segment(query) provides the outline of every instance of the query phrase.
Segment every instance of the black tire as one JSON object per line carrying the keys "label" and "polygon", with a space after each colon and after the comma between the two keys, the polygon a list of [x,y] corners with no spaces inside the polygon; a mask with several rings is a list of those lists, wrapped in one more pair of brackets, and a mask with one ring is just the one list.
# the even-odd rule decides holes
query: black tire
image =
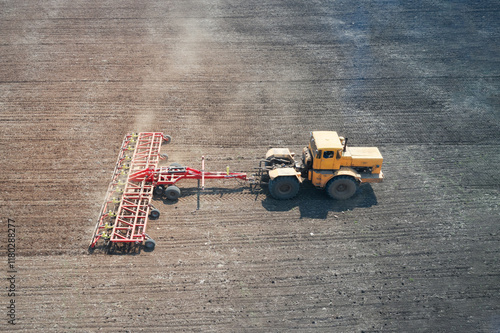
{"label": "black tire", "polygon": [[150,239],[145,240],[144,245],[145,249],[149,250],[150,251],[154,250],[156,244],[154,240],[150,238]]}
{"label": "black tire", "polygon": [[165,189],[166,188],[162,185],[159,185],[155,187],[153,191],[155,195],[162,195]]}
{"label": "black tire", "polygon": [[272,197],[279,200],[285,200],[290,199],[296,196],[299,190],[300,185],[298,179],[293,176],[280,176],[276,178],[269,181],[269,191]]}
{"label": "black tire", "polygon": [[177,200],[180,196],[181,192],[179,188],[176,186],[168,186],[164,191],[164,195],[170,200]]}
{"label": "black tire", "polygon": [[169,135],[165,135],[163,136],[164,140],[164,143],[168,144],[171,143],[172,139],[173,138]]}
{"label": "black tire", "polygon": [[337,176],[328,182],[326,187],[326,191],[331,198],[338,200],[345,200],[350,198],[357,192],[358,185],[354,178],[347,176]]}
{"label": "black tire", "polygon": [[160,211],[157,209],[153,209],[150,211],[150,215],[151,219],[158,219],[160,216]]}

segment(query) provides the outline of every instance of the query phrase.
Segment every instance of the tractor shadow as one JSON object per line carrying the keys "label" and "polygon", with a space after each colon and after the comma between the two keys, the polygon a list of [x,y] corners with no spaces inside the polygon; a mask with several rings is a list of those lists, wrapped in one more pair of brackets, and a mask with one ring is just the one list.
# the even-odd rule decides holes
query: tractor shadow
{"label": "tractor shadow", "polygon": [[[324,190],[319,190],[309,183],[303,183],[298,194],[295,198],[288,200],[277,200],[271,197],[268,191],[267,185],[250,187],[250,194],[249,187],[245,186],[236,188],[208,187],[200,192],[201,200],[205,200],[211,196],[223,199],[236,195],[246,195],[251,194],[254,196],[254,200],[262,202],[262,206],[268,211],[281,212],[289,211],[297,207],[299,208],[301,218],[326,219],[329,212],[341,212],[355,209],[356,208],[367,208],[378,204],[377,199],[371,184],[362,184],[358,189],[354,196],[347,200],[342,201],[331,199]],[[163,205],[174,205],[178,203],[178,200],[170,200],[163,196],[154,195],[153,199],[153,203],[157,209]],[[194,187],[182,188],[182,193],[181,197],[196,197],[198,194],[198,188]]]}
{"label": "tractor shadow", "polygon": [[367,208],[378,204],[376,196],[370,184],[362,184],[358,189],[354,196],[349,199],[340,201],[332,199],[328,196],[324,190],[318,190],[311,184],[302,184],[298,194],[295,198],[288,200],[277,200],[271,197],[266,186],[261,190],[268,196],[262,201],[262,205],[266,210],[278,212],[283,211],[289,211],[298,206],[301,218],[326,219],[329,212],[341,212],[358,208]]}

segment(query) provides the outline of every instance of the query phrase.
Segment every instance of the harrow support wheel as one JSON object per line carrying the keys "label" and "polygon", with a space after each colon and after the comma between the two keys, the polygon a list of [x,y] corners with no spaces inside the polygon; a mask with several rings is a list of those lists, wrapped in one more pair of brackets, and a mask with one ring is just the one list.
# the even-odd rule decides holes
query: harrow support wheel
{"label": "harrow support wheel", "polygon": [[155,250],[154,249],[156,244],[154,240],[150,238],[150,239],[145,240],[144,245],[145,249],[149,251]]}
{"label": "harrow support wheel", "polygon": [[160,216],[160,211],[157,209],[152,209],[150,212],[150,217],[153,219],[158,219]]}
{"label": "harrow support wheel", "polygon": [[153,191],[155,195],[162,195],[165,189],[166,188],[162,185],[159,185],[155,187]]}
{"label": "harrow support wheel", "polygon": [[169,135],[165,135],[163,136],[164,140],[163,142],[167,144],[171,143],[172,139],[173,138]]}
{"label": "harrow support wheel", "polygon": [[177,200],[180,196],[181,192],[179,188],[176,186],[173,185],[168,187],[164,190],[164,195],[170,200]]}

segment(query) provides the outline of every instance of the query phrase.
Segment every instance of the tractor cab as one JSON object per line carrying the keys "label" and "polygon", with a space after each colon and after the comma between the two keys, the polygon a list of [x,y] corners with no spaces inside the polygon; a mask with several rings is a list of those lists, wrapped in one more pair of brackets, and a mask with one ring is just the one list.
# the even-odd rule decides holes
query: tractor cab
{"label": "tractor cab", "polygon": [[346,140],[342,137],[338,136],[337,132],[331,131],[316,131],[311,133],[311,139],[308,147],[312,158],[312,169],[319,170],[335,170],[340,168],[343,164],[343,156]]}

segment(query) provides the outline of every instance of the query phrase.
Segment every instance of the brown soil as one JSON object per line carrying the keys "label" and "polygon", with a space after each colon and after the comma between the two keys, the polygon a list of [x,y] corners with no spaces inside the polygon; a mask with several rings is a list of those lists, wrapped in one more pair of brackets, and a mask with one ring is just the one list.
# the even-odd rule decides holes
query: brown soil
{"label": "brown soil", "polygon": [[[219,332],[378,332],[498,332],[500,328],[500,245],[499,238],[500,92],[500,5],[495,1],[466,2],[432,1],[259,1],[71,1],[3,1],[0,13],[0,152],[2,156],[0,179],[1,250],[7,253],[7,217],[16,221],[16,326],[2,313],[0,331],[65,332],[176,332],[180,331]],[[244,184],[228,181],[212,181],[201,195],[197,211],[196,182],[179,183],[184,193],[179,202],[154,201],[162,216],[149,224],[148,233],[158,242],[155,251],[129,255],[87,254],[87,249],[124,134],[134,131],[162,131],[173,136],[173,143],[162,148],[172,161],[199,168],[201,155],[206,156],[209,171],[252,171],[270,146],[287,146],[299,153],[311,130],[336,130],[354,145],[377,145],[384,156],[385,183],[362,186],[353,199],[343,202],[332,201],[323,193],[306,184],[295,199],[281,203],[268,197],[265,189],[252,191]],[[2,291],[0,303],[6,314],[11,297]],[[9,275],[5,259],[0,276]]]}

